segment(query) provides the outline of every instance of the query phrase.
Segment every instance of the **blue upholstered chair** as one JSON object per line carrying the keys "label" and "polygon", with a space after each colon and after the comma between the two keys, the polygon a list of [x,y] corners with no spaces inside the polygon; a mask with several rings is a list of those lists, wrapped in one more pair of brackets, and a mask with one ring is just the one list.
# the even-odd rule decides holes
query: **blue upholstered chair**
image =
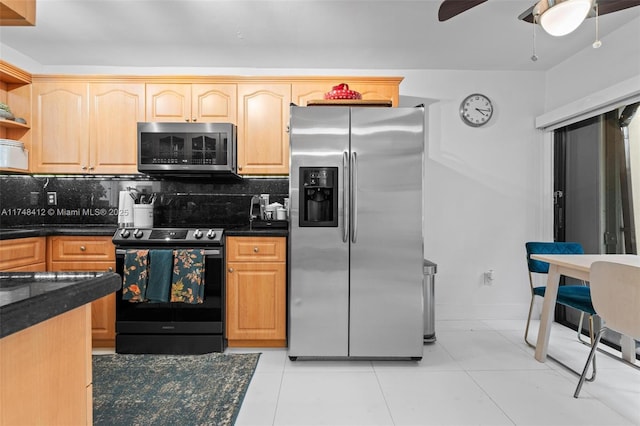
{"label": "blue upholstered chair", "polygon": [[[548,263],[536,260],[531,258],[531,254],[585,254],[581,244],[573,242],[528,242],[525,244],[529,276],[529,280],[531,292],[531,299],[524,338],[526,343],[532,347],[536,346],[528,341],[528,334],[535,297],[538,296],[544,298],[546,286],[534,286],[533,279],[534,274],[548,274],[549,267]],[[592,317],[595,313],[591,300],[590,288],[586,285],[564,285],[558,287],[557,299],[557,303],[566,306],[573,308],[581,312],[580,321],[578,328],[578,339],[583,343],[590,344],[581,340],[581,332],[583,320],[585,314],[589,315],[589,327],[591,340],[593,343],[593,319]],[[579,373],[550,356],[548,356],[575,373]],[[595,377],[595,360],[593,366],[593,376],[587,380],[592,381]]]}

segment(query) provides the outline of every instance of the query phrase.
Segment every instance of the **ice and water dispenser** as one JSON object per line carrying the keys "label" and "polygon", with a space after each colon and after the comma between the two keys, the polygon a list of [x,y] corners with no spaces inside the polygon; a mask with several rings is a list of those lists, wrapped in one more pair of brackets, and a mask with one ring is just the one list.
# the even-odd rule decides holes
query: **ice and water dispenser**
{"label": "ice and water dispenser", "polygon": [[299,227],[338,227],[338,167],[300,167],[300,214]]}

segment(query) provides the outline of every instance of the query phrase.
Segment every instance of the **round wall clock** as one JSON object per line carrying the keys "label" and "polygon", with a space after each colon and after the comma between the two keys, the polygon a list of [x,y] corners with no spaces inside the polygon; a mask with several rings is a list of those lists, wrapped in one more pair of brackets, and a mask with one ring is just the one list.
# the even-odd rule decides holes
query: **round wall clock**
{"label": "round wall clock", "polygon": [[493,114],[493,106],[491,101],[487,96],[477,93],[468,96],[463,100],[460,106],[460,118],[468,125],[474,127],[479,127],[488,123]]}

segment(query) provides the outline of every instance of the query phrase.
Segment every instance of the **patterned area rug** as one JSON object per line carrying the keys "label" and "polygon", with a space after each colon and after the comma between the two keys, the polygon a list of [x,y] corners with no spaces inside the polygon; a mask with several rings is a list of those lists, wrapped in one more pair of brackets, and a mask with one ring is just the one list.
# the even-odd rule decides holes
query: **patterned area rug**
{"label": "patterned area rug", "polygon": [[259,354],[228,354],[212,353],[201,355],[134,355],[122,354],[93,356],[93,408],[94,425],[232,425],[236,418],[259,359]]}

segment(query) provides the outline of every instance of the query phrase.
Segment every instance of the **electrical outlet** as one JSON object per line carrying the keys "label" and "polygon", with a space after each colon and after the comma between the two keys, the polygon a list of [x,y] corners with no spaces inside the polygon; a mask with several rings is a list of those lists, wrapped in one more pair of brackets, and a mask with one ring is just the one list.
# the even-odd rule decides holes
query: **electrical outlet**
{"label": "electrical outlet", "polygon": [[489,286],[493,284],[494,276],[494,271],[495,270],[491,269],[484,273],[484,285],[488,285]]}
{"label": "electrical outlet", "polygon": [[57,192],[47,192],[47,204],[50,205],[57,205]]}

